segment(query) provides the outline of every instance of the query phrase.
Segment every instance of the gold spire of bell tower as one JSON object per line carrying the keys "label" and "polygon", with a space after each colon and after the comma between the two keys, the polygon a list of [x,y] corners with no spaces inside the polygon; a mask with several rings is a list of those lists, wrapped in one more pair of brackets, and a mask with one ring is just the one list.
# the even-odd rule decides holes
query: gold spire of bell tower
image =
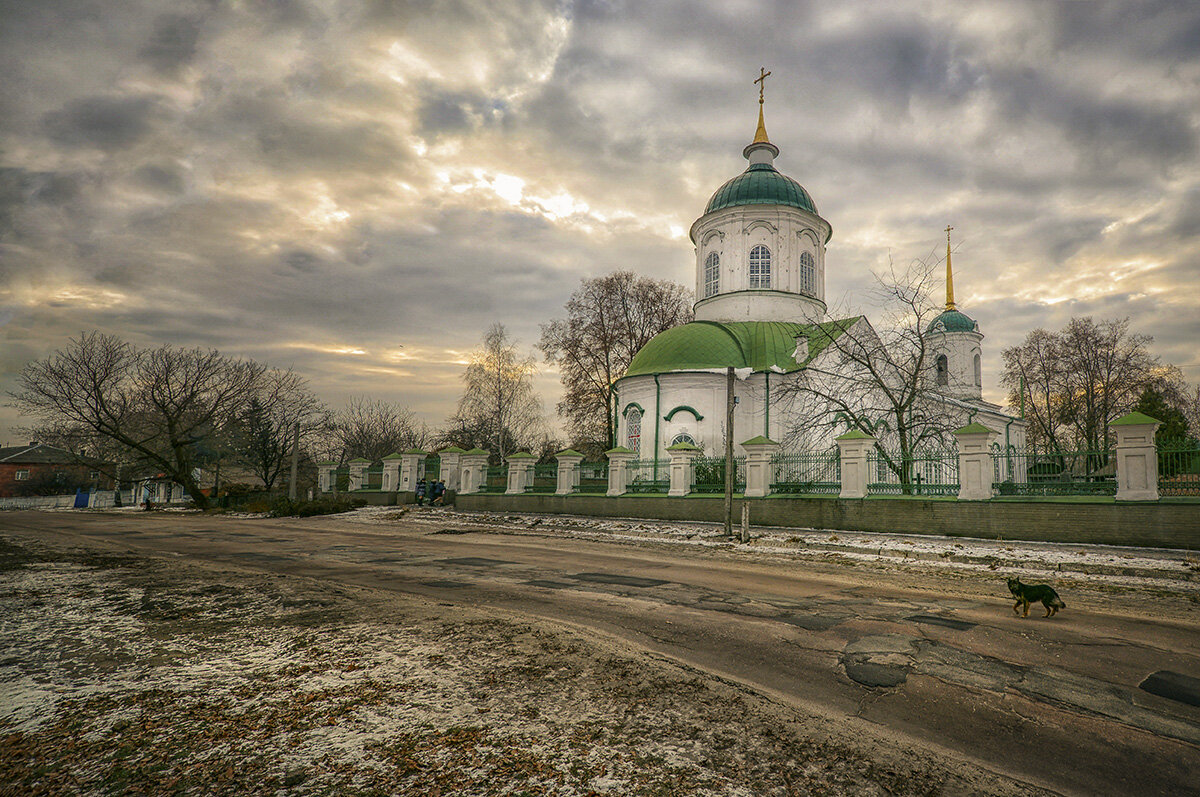
{"label": "gold spire of bell tower", "polygon": [[956,311],[953,290],[953,283],[951,263],[951,252],[950,233],[954,227],[948,226],[945,230],[947,237],[946,278],[946,311]]}
{"label": "gold spire of bell tower", "polygon": [[752,143],[756,144],[761,143],[770,143],[765,128],[763,111],[765,80],[766,77],[772,74],[763,67],[760,67],[760,77],[753,82],[759,84],[760,90],[760,110],[757,129],[754,139]]}

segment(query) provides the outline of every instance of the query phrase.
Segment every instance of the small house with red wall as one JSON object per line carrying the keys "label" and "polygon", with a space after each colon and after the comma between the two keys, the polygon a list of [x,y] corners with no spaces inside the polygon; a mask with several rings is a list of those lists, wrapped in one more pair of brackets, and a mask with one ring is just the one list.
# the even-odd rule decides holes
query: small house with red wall
{"label": "small house with red wall", "polygon": [[113,490],[113,479],[105,474],[99,464],[82,463],[70,452],[51,446],[32,442],[27,445],[0,448],[0,497],[31,495],[69,494],[75,492],[76,488],[108,490]]}

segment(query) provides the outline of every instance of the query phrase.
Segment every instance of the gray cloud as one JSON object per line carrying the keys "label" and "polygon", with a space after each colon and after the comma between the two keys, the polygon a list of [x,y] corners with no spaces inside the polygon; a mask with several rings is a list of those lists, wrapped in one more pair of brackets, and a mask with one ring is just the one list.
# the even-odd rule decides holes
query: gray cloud
{"label": "gray cloud", "polygon": [[140,56],[160,71],[171,72],[190,62],[195,55],[202,23],[199,19],[177,14],[166,14],[157,18],[151,38],[139,52]]}
{"label": "gray cloud", "polygon": [[94,147],[106,150],[118,150],[135,144],[151,131],[153,121],[159,110],[159,98],[151,95],[131,95],[133,96],[86,97],[70,101],[60,109],[46,114],[41,121],[48,137],[54,142],[73,147]]}

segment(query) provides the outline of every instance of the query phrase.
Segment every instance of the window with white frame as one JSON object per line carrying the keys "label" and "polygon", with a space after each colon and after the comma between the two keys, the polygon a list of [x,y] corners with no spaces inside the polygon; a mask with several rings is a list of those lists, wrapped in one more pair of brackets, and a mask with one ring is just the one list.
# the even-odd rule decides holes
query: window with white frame
{"label": "window with white frame", "polygon": [[16,470],[15,474],[14,479],[19,481],[24,480],[28,480],[30,472],[26,469]]}
{"label": "window with white frame", "polygon": [[980,386],[982,381],[981,378],[981,358],[978,352],[974,354],[973,360],[975,383],[976,386]]}
{"label": "window with white frame", "polygon": [[627,447],[636,453],[640,451],[642,411],[635,407],[629,410],[626,416],[627,430]]}
{"label": "window with white frame", "polygon": [[811,253],[804,251],[800,257],[800,292],[807,295],[814,295],[815,291],[815,263]]}
{"label": "window with white frame", "polygon": [[680,443],[686,443],[690,445],[696,445],[696,441],[692,435],[686,432],[680,432],[673,437],[671,445],[674,445]]}
{"label": "window with white frame", "polygon": [[709,297],[715,295],[719,289],[719,268],[720,260],[719,255],[715,252],[710,252],[705,260],[704,279],[704,296]]}
{"label": "window with white frame", "polygon": [[750,253],[749,266],[749,289],[765,289],[771,287],[771,253],[767,246],[759,244],[753,247]]}
{"label": "window with white frame", "polygon": [[936,381],[939,386],[948,386],[948,359],[946,355],[942,354],[937,356],[936,361]]}

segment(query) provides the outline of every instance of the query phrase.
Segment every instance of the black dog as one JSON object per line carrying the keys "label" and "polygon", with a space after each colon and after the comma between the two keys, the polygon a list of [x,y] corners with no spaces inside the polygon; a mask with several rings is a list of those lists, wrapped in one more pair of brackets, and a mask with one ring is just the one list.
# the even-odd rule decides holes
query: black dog
{"label": "black dog", "polygon": [[1024,606],[1024,617],[1028,617],[1030,603],[1035,602],[1041,602],[1046,608],[1046,617],[1054,616],[1060,608],[1065,608],[1066,604],[1062,601],[1054,589],[1047,585],[1022,585],[1018,578],[1009,578],[1007,582],[1011,592],[1016,599],[1013,609],[1019,616],[1018,606]]}

